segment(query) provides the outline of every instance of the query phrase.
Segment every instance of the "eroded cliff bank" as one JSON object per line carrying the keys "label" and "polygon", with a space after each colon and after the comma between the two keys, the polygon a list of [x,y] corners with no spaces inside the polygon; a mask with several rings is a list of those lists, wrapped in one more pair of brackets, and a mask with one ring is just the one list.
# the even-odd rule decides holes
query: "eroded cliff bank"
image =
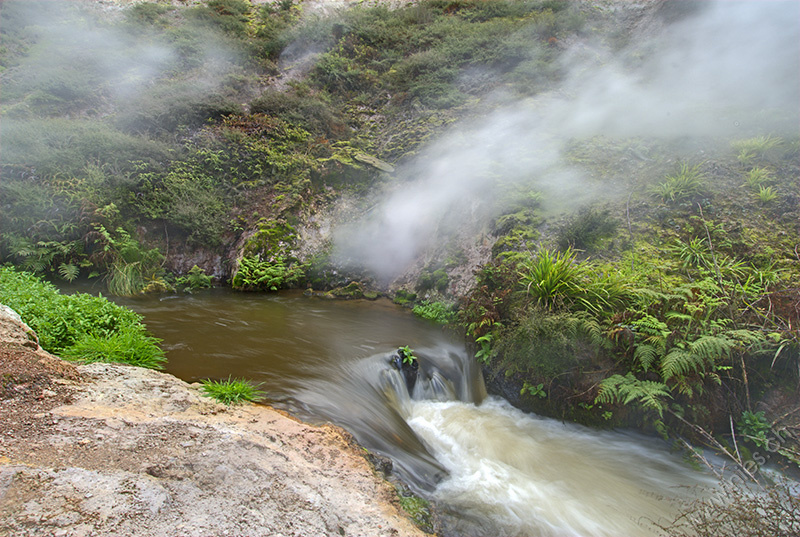
{"label": "eroded cliff bank", "polygon": [[0,501],[0,535],[148,535],[424,535],[401,513],[393,487],[377,475],[349,434],[333,426],[314,427],[299,422],[268,407],[255,405],[226,407],[202,396],[196,386],[159,372],[115,364],[72,365],[46,353],[25,332],[25,325],[6,312],[0,312]]}

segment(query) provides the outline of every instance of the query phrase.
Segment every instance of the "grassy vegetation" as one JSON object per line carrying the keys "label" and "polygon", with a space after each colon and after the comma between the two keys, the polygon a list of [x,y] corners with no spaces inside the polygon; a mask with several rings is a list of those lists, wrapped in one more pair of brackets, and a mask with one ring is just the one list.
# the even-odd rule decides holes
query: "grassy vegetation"
{"label": "grassy vegetation", "polygon": [[414,494],[403,487],[398,486],[396,489],[401,508],[406,512],[415,525],[427,533],[435,533],[433,514],[431,508],[430,502]]}
{"label": "grassy vegetation", "polygon": [[[0,241],[0,257],[35,271],[71,279],[95,273],[106,274],[110,293],[131,294],[152,286],[150,280],[164,276],[156,269],[158,254],[152,247],[184,242],[191,248],[215,249],[242,230],[236,208],[245,193],[261,192],[253,198],[256,205],[266,190],[277,189],[286,200],[279,210],[292,208],[308,185],[316,157],[331,154],[304,127],[322,134],[341,128],[323,103],[311,97],[290,103],[299,107],[283,120],[271,115],[271,109],[245,116],[240,103],[254,99],[257,79],[272,72],[283,34],[298,18],[292,3],[257,8],[240,0],[214,0],[188,9],[145,2],[126,10],[122,19],[102,18],[88,6],[11,0],[0,7],[4,19],[18,22],[14,27],[3,25],[3,77],[4,146],[2,196],[7,206],[0,218],[5,233]],[[315,113],[316,122],[298,121],[297,117]],[[127,256],[134,242],[142,255]],[[125,247],[108,246],[110,241],[126,243]],[[93,44],[103,42],[102,52]]]}
{"label": "grassy vegetation", "polygon": [[163,351],[157,345],[161,342],[147,333],[140,316],[132,311],[112,303],[101,296],[96,297],[85,294],[63,295],[51,284],[43,281],[31,273],[20,272],[8,267],[0,267],[0,302],[17,311],[25,322],[38,334],[40,345],[46,350],[65,358],[89,362],[117,362],[160,370],[165,359]]}
{"label": "grassy vegetation", "polygon": [[242,404],[246,401],[253,401],[263,396],[264,392],[258,390],[256,386],[243,379],[235,379],[230,377],[227,379],[217,381],[211,380],[202,380],[202,387],[203,395],[215,399],[219,402],[228,405]]}

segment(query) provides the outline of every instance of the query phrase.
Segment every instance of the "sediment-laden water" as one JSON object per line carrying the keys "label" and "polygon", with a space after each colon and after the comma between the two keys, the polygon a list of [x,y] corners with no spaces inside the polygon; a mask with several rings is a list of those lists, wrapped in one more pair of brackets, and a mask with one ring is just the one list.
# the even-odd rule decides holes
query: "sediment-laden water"
{"label": "sediment-laden water", "polygon": [[[486,395],[480,373],[459,338],[387,301],[331,301],[294,294],[241,294],[221,289],[192,295],[137,298],[121,301],[143,315],[151,331],[163,340],[169,359],[167,371],[188,381],[209,378],[243,377],[262,384],[270,403],[312,422],[330,421],[349,430],[367,448],[393,458],[395,471],[421,494],[437,501],[448,532],[463,535],[655,535],[651,522],[671,514],[670,499],[691,492],[690,486],[711,481],[685,464],[657,440],[630,433],[597,431],[520,412],[502,399]],[[406,344],[415,351],[420,363],[418,379],[410,394],[404,376],[390,364],[392,353]]]}

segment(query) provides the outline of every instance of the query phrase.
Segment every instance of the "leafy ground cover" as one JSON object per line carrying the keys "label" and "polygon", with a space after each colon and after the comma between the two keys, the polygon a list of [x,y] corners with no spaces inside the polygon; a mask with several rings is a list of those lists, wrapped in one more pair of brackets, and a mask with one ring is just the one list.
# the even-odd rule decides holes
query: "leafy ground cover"
{"label": "leafy ground cover", "polygon": [[68,359],[89,362],[117,362],[160,370],[165,359],[164,353],[159,347],[160,340],[148,334],[140,316],[129,309],[117,305],[102,297],[79,293],[72,295],[63,295],[51,284],[30,273],[20,272],[8,267],[0,267],[0,302],[17,311],[21,317],[38,335],[40,344],[45,350]]}

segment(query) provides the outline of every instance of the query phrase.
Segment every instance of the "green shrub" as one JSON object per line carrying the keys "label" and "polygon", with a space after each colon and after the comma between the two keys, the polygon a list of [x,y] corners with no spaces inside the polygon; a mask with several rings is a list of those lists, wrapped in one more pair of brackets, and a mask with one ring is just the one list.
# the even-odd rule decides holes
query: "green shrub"
{"label": "green shrub", "polygon": [[404,289],[397,290],[393,299],[393,302],[399,305],[405,305],[414,302],[417,298],[417,294],[408,290]]}
{"label": "green shrub", "polygon": [[231,284],[234,289],[246,291],[276,291],[281,288],[286,288],[297,284],[305,277],[304,268],[291,260],[280,256],[271,261],[262,261],[259,255],[241,258],[238,269],[234,275]]}
{"label": "green shrub", "polygon": [[163,257],[157,249],[146,249],[123,228],[117,228],[113,233],[108,231],[103,225],[97,224],[94,236],[98,244],[103,250],[102,259],[108,271],[105,276],[106,285],[109,292],[117,296],[131,296],[143,291],[148,284],[161,277]]}
{"label": "green shrub", "polygon": [[218,29],[232,36],[242,38],[247,37],[247,30],[248,16],[252,8],[251,4],[244,0],[210,0],[204,5],[199,5],[186,11],[186,15],[195,22]]}
{"label": "green shrub", "polygon": [[208,288],[212,287],[212,278],[205,273],[205,271],[196,265],[194,265],[185,276],[182,276],[176,279],[176,284],[183,287],[188,290],[194,290]]}
{"label": "green shrub", "polygon": [[219,171],[212,168],[208,160],[217,161],[213,155],[202,156],[202,150],[181,161],[173,161],[167,173],[144,171],[137,176],[135,191],[129,193],[128,205],[141,216],[148,219],[161,220],[172,223],[186,233],[188,244],[212,247],[219,245],[222,241],[222,235],[226,229],[229,208],[227,204],[232,200],[232,194],[222,183]]}
{"label": "green shrub", "polygon": [[771,426],[765,415],[764,411],[752,412],[747,410],[742,413],[741,419],[737,423],[741,434],[748,440],[752,442],[759,447],[766,448],[768,443],[767,435],[771,430]]}
{"label": "green shrub", "polygon": [[266,395],[255,386],[243,379],[237,379],[229,377],[227,380],[211,381],[213,380],[201,380],[203,396],[211,397],[226,405],[232,405],[244,403],[246,401],[253,401]]}
{"label": "green shrub", "polygon": [[0,302],[17,311],[25,322],[38,334],[40,345],[47,351],[70,358],[92,361],[111,361],[152,368],[161,368],[161,363],[165,361],[164,354],[158,346],[159,340],[148,335],[139,315],[128,309],[112,303],[101,296],[96,297],[86,294],[63,295],[51,284],[42,280],[30,273],[18,272],[9,267],[0,267]]}
{"label": "green shrub", "polygon": [[162,162],[168,160],[168,149],[162,144],[120,132],[100,122],[80,119],[51,118],[21,121],[3,120],[3,161],[4,181],[10,176],[29,178],[33,169],[38,178],[51,178],[59,176],[82,176],[88,165],[93,164],[100,166],[104,164],[123,173],[133,170],[133,162]]}
{"label": "green shrub", "polygon": [[146,27],[156,24],[162,24],[162,16],[166,13],[170,11],[171,7],[153,2],[142,2],[135,4],[125,11],[125,18],[129,23]]}
{"label": "green shrub", "polygon": [[442,324],[447,324],[453,321],[455,317],[455,313],[452,307],[440,302],[425,302],[421,304],[415,305],[412,310],[414,314],[422,318]]}
{"label": "green shrub", "polygon": [[602,333],[594,321],[587,316],[562,313],[555,314],[535,308],[527,312],[517,326],[500,329],[497,338],[492,346],[500,358],[498,365],[507,370],[509,374],[518,372],[532,379],[550,380],[578,365],[586,355],[594,356],[605,343],[602,339]]}
{"label": "green shrub", "polygon": [[166,132],[174,132],[180,127],[196,128],[200,127],[210,120],[218,120],[229,115],[241,115],[243,110],[240,104],[222,90],[212,91],[198,87],[197,81],[182,81],[179,82],[162,83],[142,91],[133,98],[121,104],[116,120],[116,125],[123,130],[136,133],[162,134]]}
{"label": "green shrub", "polygon": [[610,210],[606,209],[601,211],[594,208],[584,208],[567,222],[558,232],[557,243],[560,249],[564,250],[570,247],[574,249],[587,250],[598,247],[602,239],[613,236],[618,227],[618,222],[611,217]]}
{"label": "green shrub", "polygon": [[423,292],[431,289],[435,289],[440,292],[446,292],[449,281],[449,277],[444,269],[437,269],[433,271],[426,270],[421,273],[417,284],[417,290]]}
{"label": "green shrub", "polygon": [[250,104],[251,113],[258,113],[278,117],[291,124],[301,126],[310,132],[336,138],[341,136],[347,132],[347,127],[340,117],[335,114],[331,105],[318,97],[310,95],[301,95],[268,89]]}

